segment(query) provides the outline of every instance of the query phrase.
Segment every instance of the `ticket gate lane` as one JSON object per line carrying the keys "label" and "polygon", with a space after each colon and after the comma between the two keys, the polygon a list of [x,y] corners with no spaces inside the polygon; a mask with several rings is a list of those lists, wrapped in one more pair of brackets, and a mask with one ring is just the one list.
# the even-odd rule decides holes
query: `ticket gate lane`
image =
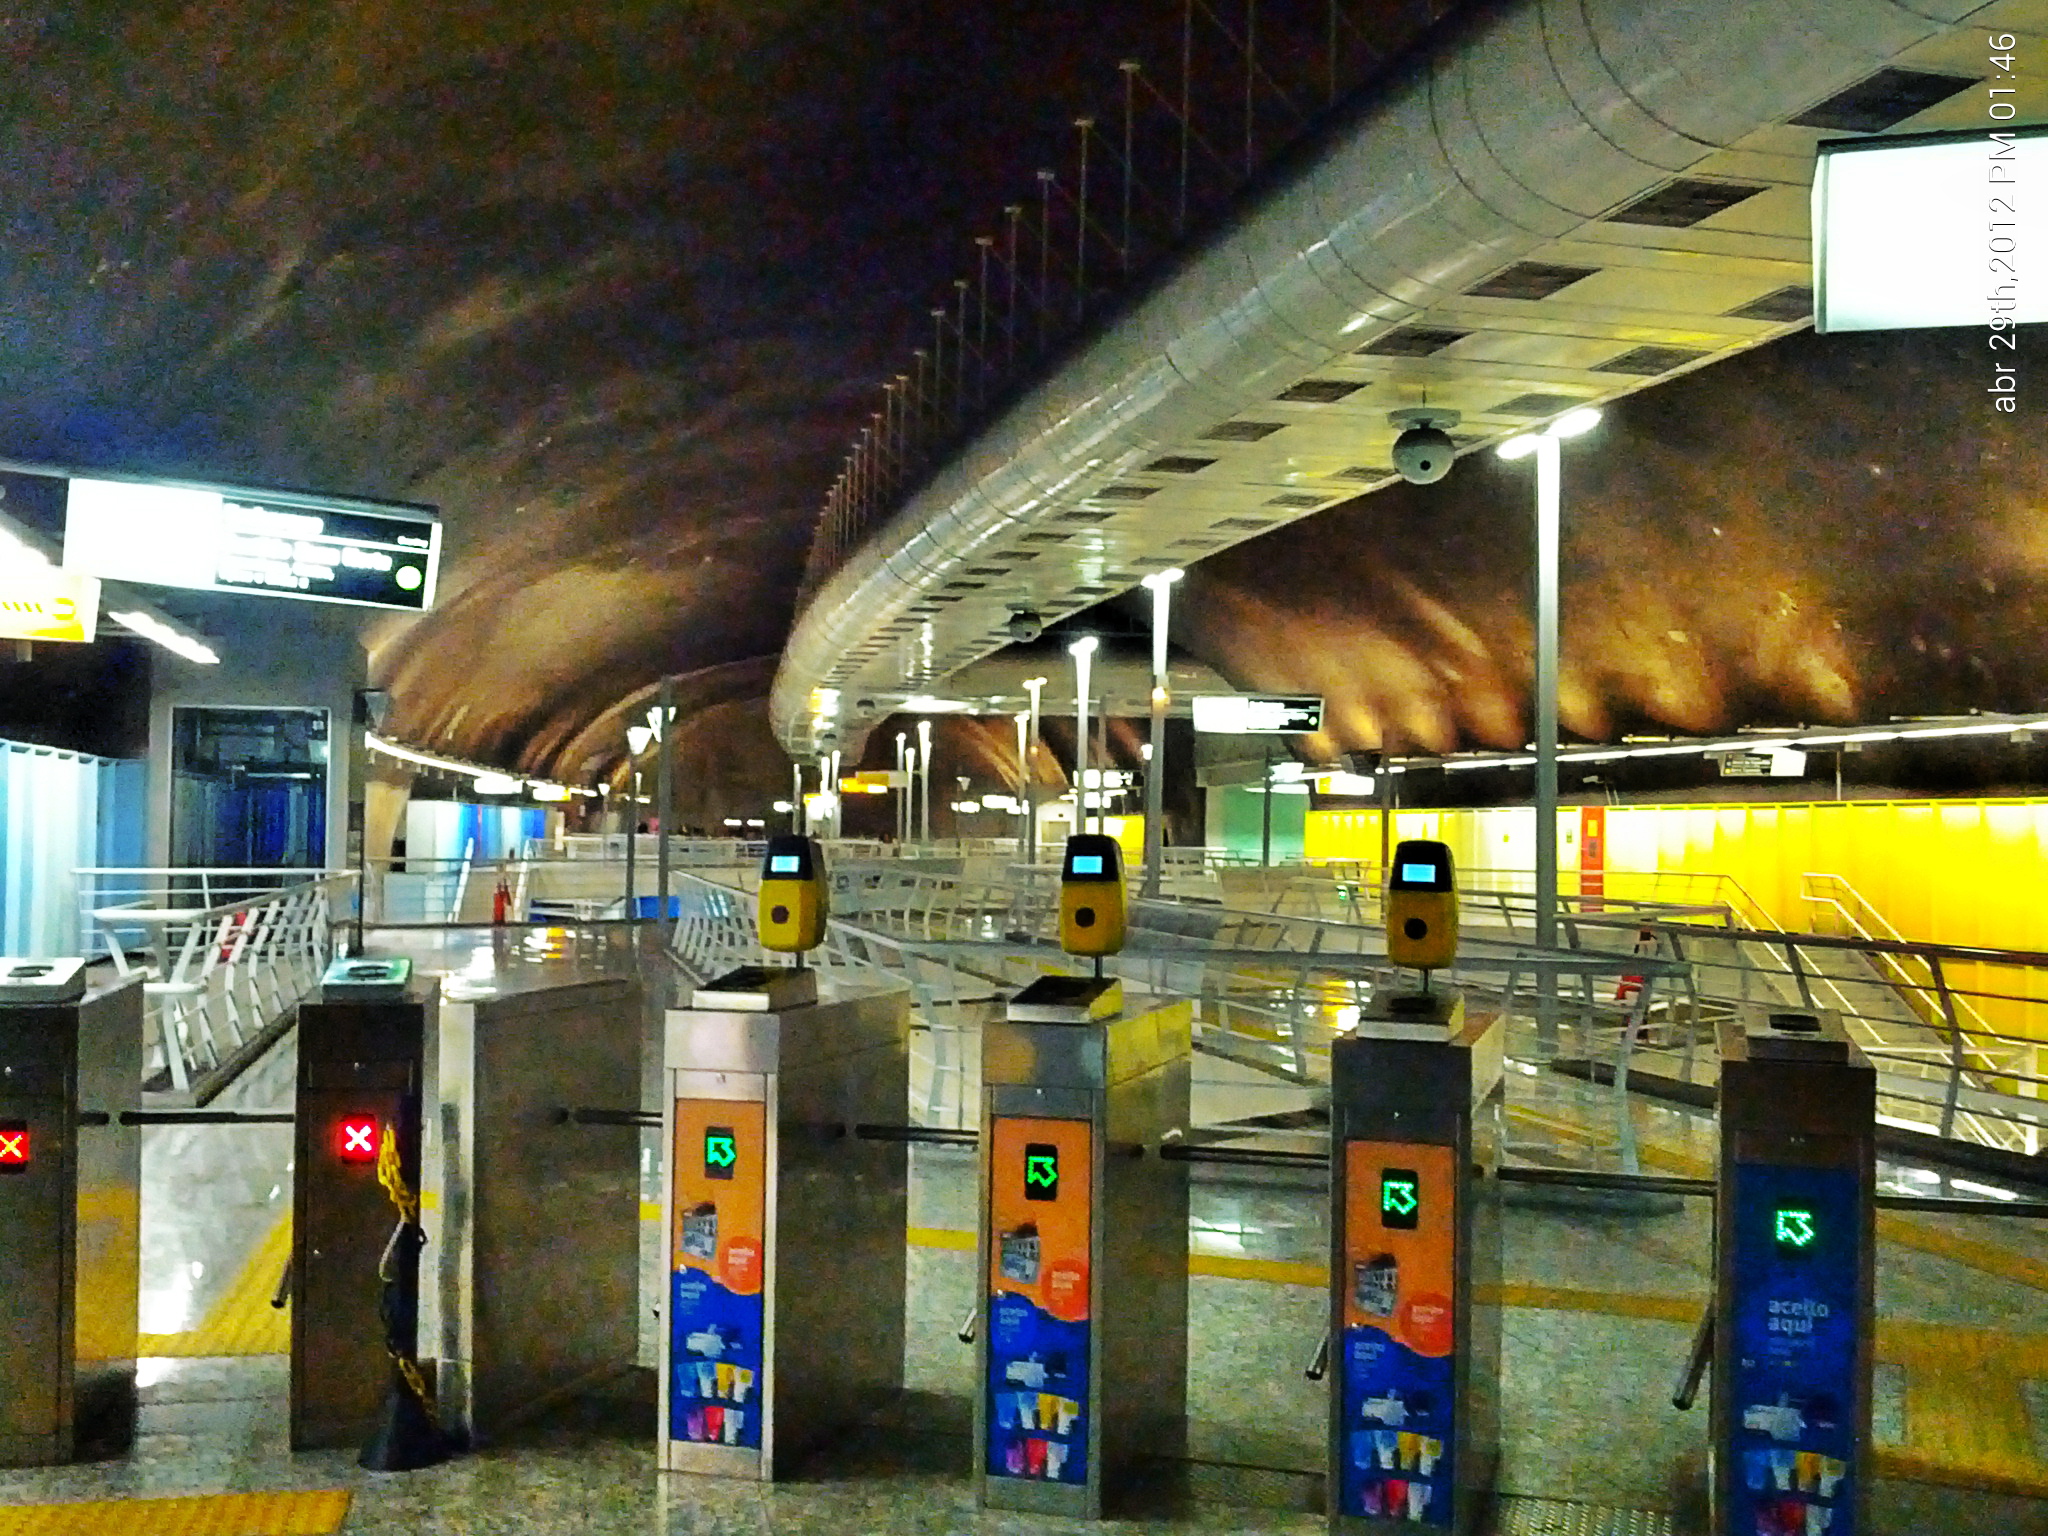
{"label": "ticket gate lane", "polygon": [[303,1003],[299,1011],[293,1227],[290,1428],[293,1449],[360,1448],[373,1432],[391,1386],[380,1270],[397,1218],[392,1199],[378,1179],[386,1138],[394,1139],[399,1175],[415,1195],[421,1188],[420,1118],[422,1098],[432,1087],[427,1075],[429,1016],[438,1002],[432,983],[388,999],[352,999]]}
{"label": "ticket gate lane", "polygon": [[1503,1026],[1498,1019],[1467,1021],[1459,997],[1427,998],[1428,1011],[1368,1017],[1332,1050],[1331,1337],[1335,1342],[1329,1418],[1330,1525],[1343,1532],[1401,1523],[1472,1533],[1488,1515],[1499,1457],[1500,1310],[1477,1298],[1497,1296],[1501,1269],[1499,1182]]}
{"label": "ticket gate lane", "polygon": [[1868,1530],[1875,1240],[1875,1074],[1832,1015],[1749,1009],[1721,1025],[1721,1144],[1716,1203],[1716,1287],[1713,1320],[1713,1500],[1715,1529],[1730,1536],[1861,1536]]}
{"label": "ticket gate lane", "polygon": [[[904,1142],[856,1134],[856,1126],[900,1124],[907,1109],[909,1002],[906,992],[849,993],[762,1011],[750,1006],[744,975],[696,990],[691,1008],[671,1010],[666,1023],[665,1226],[670,1284],[663,1329],[659,1438],[664,1468],[761,1480],[780,1476],[822,1439],[867,1415],[902,1389],[908,1162]],[[792,973],[768,968],[763,988]]]}
{"label": "ticket gate lane", "polygon": [[122,1449],[133,1439],[139,1280],[140,1135],[124,1117],[138,1102],[141,1079],[142,1003],[140,977],[101,988],[85,988],[81,962],[57,962],[78,969],[72,996],[17,1002],[0,993],[0,1383],[0,1466],[43,1464]]}
{"label": "ticket gate lane", "polygon": [[436,1013],[435,1070],[424,1161],[433,1207],[428,1213],[423,1333],[437,1365],[442,1423],[473,1437],[493,1435],[588,1383],[632,1363],[638,1310],[638,1137],[565,1126],[561,1103],[624,1103],[638,1099],[642,1019],[638,982],[620,977],[571,978],[517,973],[483,984],[470,977],[449,984]]}
{"label": "ticket gate lane", "polygon": [[978,1497],[988,1507],[1098,1518],[1144,1461],[1185,1455],[1188,1164],[1150,1151],[1183,1135],[1187,1124],[1192,1009],[1184,1000],[1162,1000],[1115,1017],[1061,1022],[1017,1018],[1029,990],[983,1033],[982,1210],[978,1245],[982,1319],[978,1328],[975,1457]]}

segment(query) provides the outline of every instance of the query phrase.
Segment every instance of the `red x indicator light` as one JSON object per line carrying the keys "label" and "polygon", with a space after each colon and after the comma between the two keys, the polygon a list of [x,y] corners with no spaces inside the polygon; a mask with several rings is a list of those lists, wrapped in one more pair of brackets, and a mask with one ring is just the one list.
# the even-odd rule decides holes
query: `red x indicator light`
{"label": "red x indicator light", "polygon": [[346,1163],[374,1163],[379,1156],[381,1134],[379,1122],[373,1117],[356,1116],[343,1119],[337,1127],[337,1149],[339,1157]]}
{"label": "red x indicator light", "polygon": [[31,1160],[31,1134],[29,1128],[21,1122],[0,1123],[0,1173],[18,1171],[25,1168]]}

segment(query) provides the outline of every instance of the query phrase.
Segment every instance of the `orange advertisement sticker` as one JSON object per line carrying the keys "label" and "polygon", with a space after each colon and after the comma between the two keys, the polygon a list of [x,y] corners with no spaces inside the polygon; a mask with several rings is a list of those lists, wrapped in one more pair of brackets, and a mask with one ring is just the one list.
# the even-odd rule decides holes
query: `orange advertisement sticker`
{"label": "orange advertisement sticker", "polygon": [[678,1099],[675,1103],[675,1143],[670,1152],[673,1159],[674,1223],[671,1235],[671,1268],[702,1271],[737,1295],[760,1294],[763,1284],[765,1237],[765,1105],[757,1100]]}
{"label": "orange advertisement sticker", "polygon": [[1346,1173],[1343,1314],[1344,1326],[1376,1328],[1424,1357],[1447,1357],[1454,1348],[1455,1319],[1451,1299],[1454,1284],[1455,1160],[1453,1149],[1430,1145],[1352,1140],[1345,1143]]}
{"label": "orange advertisement sticker", "polygon": [[990,1164],[990,1294],[1022,1294],[1062,1321],[1079,1322],[1089,1318],[1092,1127],[1085,1121],[1001,1116],[993,1121]]}

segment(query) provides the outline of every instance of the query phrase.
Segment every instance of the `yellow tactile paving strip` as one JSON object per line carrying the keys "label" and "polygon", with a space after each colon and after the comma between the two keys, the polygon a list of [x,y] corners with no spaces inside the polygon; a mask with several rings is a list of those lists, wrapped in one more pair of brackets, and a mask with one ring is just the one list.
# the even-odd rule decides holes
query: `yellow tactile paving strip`
{"label": "yellow tactile paving strip", "polygon": [[[289,1310],[272,1308],[270,1304],[292,1246],[289,1214],[281,1217],[197,1326],[179,1334],[141,1334],[137,1350],[144,1356],[192,1358],[288,1353],[290,1346]],[[0,1525],[0,1536],[7,1536],[7,1527]]]}
{"label": "yellow tactile paving strip", "polygon": [[307,1492],[252,1493],[10,1506],[0,1506],[0,1536],[328,1536],[339,1529],[349,1511],[351,1495],[338,1489]]}

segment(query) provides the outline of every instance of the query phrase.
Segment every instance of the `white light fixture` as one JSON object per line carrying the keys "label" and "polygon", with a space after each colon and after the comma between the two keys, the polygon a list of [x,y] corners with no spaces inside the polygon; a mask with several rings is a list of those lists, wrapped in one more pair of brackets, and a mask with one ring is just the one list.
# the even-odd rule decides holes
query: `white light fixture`
{"label": "white light fixture", "polygon": [[793,803],[786,800],[773,801],[772,809],[778,814],[788,814],[793,808]]}
{"label": "white light fixture", "polygon": [[145,611],[110,612],[109,617],[132,632],[185,659],[204,665],[217,665],[221,658],[214,650],[197,639],[160,621]]}
{"label": "white light fixture", "polygon": [[1071,643],[1067,648],[1068,654],[1076,659],[1093,655],[1099,647],[1099,639],[1094,636],[1085,636]]}
{"label": "white light fixture", "polygon": [[742,818],[723,818],[723,826],[730,828],[740,828],[745,824]]}
{"label": "white light fixture", "polygon": [[495,795],[516,794],[524,789],[526,783],[522,779],[496,772],[477,773],[473,781],[473,788],[479,795]]}
{"label": "white light fixture", "polygon": [[644,754],[656,735],[654,728],[650,725],[633,725],[628,727],[626,732],[630,755],[636,758]]}
{"label": "white light fixture", "polygon": [[969,711],[973,706],[968,702],[941,698],[929,695],[915,695],[904,699],[902,706],[904,712],[917,715],[927,715],[961,713]]}
{"label": "white light fixture", "polygon": [[1373,776],[1346,771],[1336,771],[1315,776],[1316,787],[1324,794],[1339,796],[1368,796],[1374,793],[1377,783]]}
{"label": "white light fixture", "polygon": [[573,793],[569,787],[557,784],[534,780],[528,787],[533,799],[539,802],[550,803],[567,802]]}
{"label": "white light fixture", "polygon": [[765,828],[765,820],[757,818],[747,820],[745,824],[748,828],[755,829]]}

